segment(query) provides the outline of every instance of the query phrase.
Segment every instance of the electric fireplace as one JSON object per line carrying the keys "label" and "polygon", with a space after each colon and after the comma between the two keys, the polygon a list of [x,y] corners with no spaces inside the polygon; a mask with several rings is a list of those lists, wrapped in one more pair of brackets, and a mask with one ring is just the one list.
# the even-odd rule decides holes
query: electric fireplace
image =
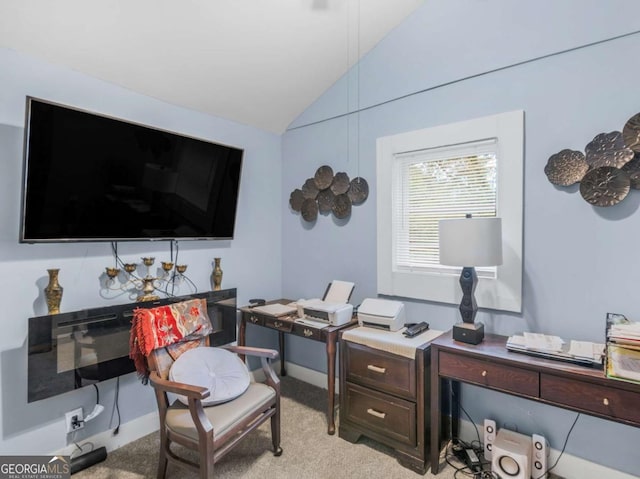
{"label": "electric fireplace", "polygon": [[135,371],[134,363],[129,357],[129,333],[134,309],[141,307],[153,307],[196,298],[206,298],[208,314],[213,326],[213,332],[210,336],[211,345],[216,346],[230,343],[236,340],[236,288],[162,299],[150,302],[140,302],[29,318],[28,333],[28,402],[33,402]]}

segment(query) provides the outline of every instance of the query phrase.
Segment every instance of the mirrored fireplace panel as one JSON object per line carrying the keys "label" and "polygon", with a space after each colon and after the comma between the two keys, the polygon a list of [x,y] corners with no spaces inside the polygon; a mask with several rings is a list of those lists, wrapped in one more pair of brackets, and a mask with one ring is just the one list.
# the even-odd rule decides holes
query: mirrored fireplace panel
{"label": "mirrored fireplace panel", "polygon": [[129,333],[134,309],[140,307],[152,307],[194,298],[206,298],[208,313],[214,330],[210,337],[211,344],[217,346],[236,341],[236,289],[227,289],[165,299],[146,303],[135,303],[29,318],[28,349],[28,401],[32,402],[135,371],[134,363],[129,357]]}

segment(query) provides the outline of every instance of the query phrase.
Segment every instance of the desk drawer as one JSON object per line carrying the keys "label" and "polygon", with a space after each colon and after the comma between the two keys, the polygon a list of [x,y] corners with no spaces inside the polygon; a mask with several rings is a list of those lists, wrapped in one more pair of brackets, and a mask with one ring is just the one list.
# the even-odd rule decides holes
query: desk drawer
{"label": "desk drawer", "polygon": [[295,335],[318,341],[322,341],[322,329],[316,328],[301,324],[297,323],[293,325],[293,332]]}
{"label": "desk drawer", "polygon": [[247,313],[243,313],[246,314],[246,322],[249,324],[255,324],[261,326],[264,324],[264,320],[261,316],[253,314]]}
{"label": "desk drawer", "polygon": [[511,392],[526,396],[539,397],[539,376],[538,372],[463,356],[440,351],[439,356],[439,374],[451,378],[507,392]]}
{"label": "desk drawer", "polygon": [[415,400],[416,394],[416,360],[389,353],[346,341],[345,345],[347,380],[406,398]]}
{"label": "desk drawer", "polygon": [[291,332],[293,325],[293,321],[287,321],[276,318],[264,318],[264,326],[281,331],[286,332]]}
{"label": "desk drawer", "polygon": [[552,375],[542,374],[541,379],[541,398],[545,400],[575,408],[583,411],[605,416],[612,419],[632,422],[640,425],[640,394],[629,391],[557,377]]}
{"label": "desk drawer", "polygon": [[416,443],[416,408],[415,403],[400,399],[346,382],[345,401],[345,412],[346,419],[394,441],[414,447]]}

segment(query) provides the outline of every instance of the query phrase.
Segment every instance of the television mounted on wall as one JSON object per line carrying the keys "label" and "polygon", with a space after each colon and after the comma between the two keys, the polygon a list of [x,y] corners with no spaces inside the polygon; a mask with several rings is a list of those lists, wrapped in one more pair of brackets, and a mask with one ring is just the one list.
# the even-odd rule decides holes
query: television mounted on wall
{"label": "television mounted on wall", "polygon": [[206,239],[233,239],[243,155],[242,149],[154,128],[27,96],[25,128],[24,161],[20,243],[56,242]]}

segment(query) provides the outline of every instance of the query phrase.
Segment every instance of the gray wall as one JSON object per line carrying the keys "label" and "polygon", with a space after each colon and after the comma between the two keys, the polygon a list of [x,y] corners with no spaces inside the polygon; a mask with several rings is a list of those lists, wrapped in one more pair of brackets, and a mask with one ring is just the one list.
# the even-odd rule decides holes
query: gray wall
{"label": "gray wall", "polygon": [[[99,278],[105,267],[113,264],[109,243],[45,244],[36,245],[18,244],[18,235],[22,170],[22,144],[26,94],[144,124],[245,149],[235,240],[180,242],[180,262],[188,265],[187,274],[200,291],[210,290],[213,257],[221,257],[224,274],[222,287],[238,287],[239,303],[245,305],[249,298],[258,296],[277,297],[281,290],[281,238],[280,221],[281,145],[279,136],[218,118],[175,107],[92,78],[4,49],[0,49],[0,263],[0,303],[3,307],[0,323],[0,454],[47,454],[63,448],[68,443],[63,418],[66,411],[82,406],[87,414],[95,404],[95,390],[90,387],[33,403],[27,404],[26,360],[27,318],[47,313],[42,290],[47,282],[47,268],[60,267],[60,282],[64,288],[61,310],[65,312],[111,304],[129,302],[124,296],[108,301],[99,295]],[[151,388],[140,384],[133,373],[122,378],[119,403],[123,423],[154,411],[156,407]],[[115,426],[116,419],[111,420],[115,386],[115,379],[100,384],[100,397],[107,410],[73,438],[79,443],[84,438]],[[119,243],[119,253],[125,261],[140,262],[140,256],[155,256],[158,262],[169,258],[169,243]]]}
{"label": "gray wall", "polygon": [[[640,4],[631,0],[585,1],[429,0],[292,124],[283,137],[283,294],[294,299],[321,295],[327,282],[334,278],[356,282],[353,304],[376,295],[376,138],[392,134],[519,109],[525,110],[524,246],[523,314],[480,311],[479,316],[490,332],[506,335],[531,330],[577,340],[604,341],[604,316],[609,310],[640,319],[637,297],[639,257],[636,253],[640,192],[633,190],[625,201],[611,208],[593,208],[574,190],[559,190],[548,182],[543,170],[549,156],[565,148],[582,149],[597,133],[621,130],[627,119],[640,111],[639,66],[633,59],[640,53],[640,37],[639,30]],[[370,197],[363,205],[355,206],[348,221],[338,222],[331,216],[320,215],[314,226],[306,224],[288,206],[289,193],[302,185],[323,163],[369,181]],[[554,448],[560,449],[576,414],[468,387],[463,389],[463,406],[477,424],[487,416],[526,433],[544,434]],[[630,473],[637,473],[639,430],[582,415],[567,446],[567,452]],[[406,300],[409,321],[427,320],[434,328],[448,330],[459,316],[456,306]],[[292,337],[288,342],[291,361],[325,372],[324,348]],[[343,118],[349,100],[351,112],[360,106],[361,114]]]}

